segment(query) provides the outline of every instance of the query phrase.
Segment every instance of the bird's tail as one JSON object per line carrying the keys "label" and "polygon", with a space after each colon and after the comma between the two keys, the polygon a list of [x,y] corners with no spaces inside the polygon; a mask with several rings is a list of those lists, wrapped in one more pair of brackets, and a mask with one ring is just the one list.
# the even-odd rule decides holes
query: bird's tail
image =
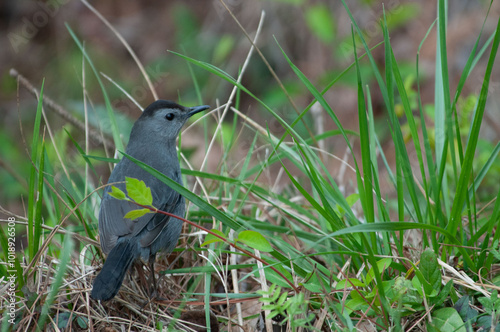
{"label": "bird's tail", "polygon": [[118,292],[122,284],[125,275],[136,258],[136,253],[135,246],[128,241],[120,241],[110,252],[101,271],[94,281],[91,297],[96,300],[107,301],[114,297]]}

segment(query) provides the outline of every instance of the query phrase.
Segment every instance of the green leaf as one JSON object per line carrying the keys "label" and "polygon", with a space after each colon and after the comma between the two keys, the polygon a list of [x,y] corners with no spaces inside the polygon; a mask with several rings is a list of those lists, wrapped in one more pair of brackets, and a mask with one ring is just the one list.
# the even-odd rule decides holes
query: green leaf
{"label": "green leaf", "polygon": [[321,293],[323,291],[323,287],[322,289],[321,285],[310,283],[302,284],[302,286],[307,290],[313,293]]}
{"label": "green leaf", "polygon": [[466,332],[466,328],[462,319],[456,310],[448,307],[436,310],[432,315],[432,323],[428,323],[427,327],[429,331],[445,331]]}
{"label": "green leaf", "polygon": [[307,25],[314,35],[318,37],[322,42],[329,43],[333,41],[335,36],[335,29],[334,18],[330,10],[327,6],[323,4],[313,5],[307,9],[305,14],[305,18]]}
{"label": "green leaf", "polygon": [[[205,240],[201,245],[201,247],[206,246],[210,244],[220,242],[224,242],[223,240],[217,237],[212,234],[208,233],[206,237],[205,236]],[[216,229],[211,229],[212,232],[225,238],[226,238],[226,235],[222,232]]]}
{"label": "green leaf", "polygon": [[129,200],[126,196],[126,195],[122,190],[115,186],[112,186],[112,188],[111,192],[108,193],[110,196],[119,200]]}
{"label": "green leaf", "polygon": [[441,281],[442,277],[436,255],[432,249],[428,248],[422,253],[420,260],[420,267],[419,269],[426,281],[431,285],[432,289],[437,290],[441,289]]}
{"label": "green leaf", "polygon": [[37,323],[39,327],[44,327],[48,316],[51,311],[52,306],[57,297],[60,293],[64,292],[65,288],[63,286],[61,290],[61,288],[65,275],[65,273],[71,261],[71,255],[73,251],[74,246],[74,242],[70,236],[65,236],[59,260],[60,260],[55,275],[51,284],[50,289],[48,293],[42,308],[41,309],[40,316]]}
{"label": "green leaf", "polygon": [[84,329],[88,329],[89,327],[88,323],[88,319],[87,317],[77,316],[77,318],[76,320],[80,328]]}
{"label": "green leaf", "polygon": [[415,275],[416,275],[412,280],[412,282],[415,288],[419,293],[422,296],[432,297],[437,295],[439,291],[439,290],[433,288],[423,275],[421,271],[419,269],[415,269]]}
{"label": "green leaf", "polygon": [[283,303],[287,300],[288,294],[287,292],[283,292],[279,298],[277,302],[278,307],[279,306],[283,306]]}
{"label": "green leaf", "polygon": [[[264,267],[265,275],[266,278],[268,282],[272,283],[284,288],[288,288],[290,287],[289,283],[288,283],[284,281],[282,276],[281,276],[276,272],[268,267]],[[281,273],[285,276],[285,278],[291,282],[293,278],[290,272],[278,264],[274,264],[274,267]],[[260,273],[261,273],[260,269],[256,269],[251,273],[254,273],[256,277],[260,277]],[[278,298],[278,296],[275,297]]]}
{"label": "green leaf", "polygon": [[220,63],[225,60],[232,51],[234,49],[235,41],[234,37],[232,35],[226,34],[221,36],[213,52],[213,62],[216,63]]}
{"label": "green leaf", "polygon": [[422,302],[422,298],[420,297],[418,293],[413,286],[412,281],[407,279],[404,277],[396,277],[396,278],[392,287],[392,293],[394,294],[391,300],[391,303],[395,303],[397,301],[403,304],[418,304]]}
{"label": "green leaf", "polygon": [[273,250],[272,247],[268,241],[259,233],[255,231],[245,230],[247,231],[243,231],[238,234],[238,238],[236,240],[241,242],[247,245],[252,248],[265,252],[270,252]]}
{"label": "green leaf", "polygon": [[[392,259],[390,258],[384,258],[378,261],[377,262],[377,268],[379,272],[379,274],[381,274],[389,267],[392,262]],[[372,267],[371,267],[366,277],[366,281],[365,279],[366,284],[368,284],[374,279],[375,269]]]}
{"label": "green leaf", "polygon": [[307,276],[305,280],[308,280],[304,283],[300,283],[299,285],[303,286],[303,287],[311,292],[324,294],[330,292],[331,292],[330,281],[325,278],[322,277],[320,273],[316,273],[319,271],[317,271]]}
{"label": "green leaf", "polygon": [[261,308],[261,310],[275,310],[277,306],[275,305],[277,304],[266,304],[268,305],[263,305]]}
{"label": "green leaf", "polygon": [[[473,175],[473,162],[475,159],[476,149],[483,117],[485,111],[487,98],[490,90],[489,85],[495,59],[500,43],[500,20],[499,18],[496,29],[495,36],[483,81],[481,90],[475,112],[474,117],[470,131],[465,154],[456,191],[451,212],[451,220],[448,224],[447,227],[454,236],[459,228],[459,225],[461,221],[462,213],[468,192],[468,186],[471,175]],[[481,267],[471,264],[470,268],[475,272]]]}
{"label": "green leaf", "polygon": [[355,203],[359,200],[360,197],[358,193],[356,193],[349,195],[346,199],[346,201],[350,207],[353,207]]}
{"label": "green leaf", "polygon": [[357,299],[352,299],[347,301],[345,304],[345,312],[346,314],[350,314],[352,312],[361,308],[366,307],[366,301],[361,298],[355,298]]}
{"label": "green leaf", "polygon": [[243,227],[236,221],[232,219],[226,214],[220,211],[204,200],[175,181],[148,165],[140,161],[129,155],[123,154],[129,159],[167,185],[189,200],[203,210],[223,223],[223,224],[236,230],[237,230]]}
{"label": "green leaf", "polygon": [[149,209],[145,208],[141,209],[139,209],[130,211],[123,217],[125,218],[133,220],[137,219],[149,213],[153,213],[154,212]]}
{"label": "green leaf", "polygon": [[37,191],[40,186],[43,190],[43,171],[38,170],[38,182],[37,179],[37,167],[44,167],[39,158],[43,157],[43,153],[39,150],[43,150],[43,140],[41,145],[39,144],[40,128],[42,114],[44,81],[42,81],[35,119],[31,149],[31,163],[32,165],[29,178],[28,212],[28,230],[27,234],[28,244],[28,251],[29,261],[33,258],[38,250],[39,240],[39,236],[35,235],[37,234],[41,220],[41,212],[40,210],[43,196],[43,192]]}
{"label": "green leaf", "polygon": [[71,314],[69,313],[71,312],[63,312],[58,315],[57,316],[57,327],[60,329],[65,329],[68,325],[69,319]]}
{"label": "green leaf", "polygon": [[150,188],[145,185],[144,181],[140,180],[134,178],[126,177],[126,185],[128,196],[137,203],[143,205],[149,206],[153,206],[153,200]]}
{"label": "green leaf", "polygon": [[364,283],[360,280],[356,278],[347,278],[349,279],[344,279],[338,282],[335,288],[338,290],[341,289],[343,289],[351,287],[366,287],[366,284]]}
{"label": "green leaf", "polygon": [[[281,287],[275,284],[271,284],[271,285],[267,291],[261,290],[257,290],[256,293],[260,295],[265,295],[270,296],[276,293],[275,292],[275,291],[278,287],[278,289],[277,293],[280,293]],[[278,298],[279,294],[278,294],[275,299],[271,299],[268,297],[263,299],[274,301]]]}
{"label": "green leaf", "polygon": [[470,323],[474,323],[478,317],[478,311],[471,307],[470,298],[467,294],[458,300],[453,307],[455,308],[463,320]]}
{"label": "green leaf", "polygon": [[453,286],[453,282],[451,279],[442,289],[437,296],[431,299],[430,303],[433,305],[439,306],[443,304],[448,298],[450,293]]}

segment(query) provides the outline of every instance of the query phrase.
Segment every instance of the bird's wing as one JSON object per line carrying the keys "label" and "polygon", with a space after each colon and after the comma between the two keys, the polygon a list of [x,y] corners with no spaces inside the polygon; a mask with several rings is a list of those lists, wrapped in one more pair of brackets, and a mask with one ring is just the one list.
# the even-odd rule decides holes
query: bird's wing
{"label": "bird's wing", "polygon": [[[167,226],[171,218],[171,217],[160,213],[156,213],[149,221],[146,226],[146,230],[141,237],[140,243],[142,247],[147,247],[151,245],[159,235],[162,230]],[[160,210],[171,213],[175,213],[178,204],[183,204],[182,200],[182,196],[175,191],[171,190],[172,193],[170,201],[162,206]]]}
{"label": "bird's wing", "polygon": [[[100,240],[102,249],[106,254],[115,246],[119,237],[130,236],[135,236],[142,232],[140,239],[140,243],[142,247],[149,247],[168,223],[170,217],[159,213],[153,214],[147,214],[139,218],[132,220],[123,217],[132,210],[140,209],[140,207],[129,201],[116,199],[108,194],[109,190],[105,190],[101,204],[99,218]],[[153,202],[154,206],[162,210],[170,213],[174,213],[178,204],[183,204],[181,201],[182,196],[173,190],[165,186],[161,188],[159,196],[157,192],[152,193],[154,198]]]}
{"label": "bird's wing", "polygon": [[132,234],[139,220],[144,218],[150,219],[151,216],[146,215],[134,221],[123,217],[130,211],[138,209],[140,207],[129,201],[115,199],[114,197],[109,196],[107,191],[105,191],[101,204],[99,216],[99,229],[101,246],[103,251],[107,254],[116,244],[118,238]]}
{"label": "bird's wing", "polygon": [[[99,217],[99,228],[101,240],[101,247],[106,254],[115,246],[119,237],[130,236],[136,236],[142,233],[140,237],[142,246],[147,247],[155,240],[162,230],[168,223],[169,217],[161,214],[147,214],[134,220],[124,218],[127,212],[141,208],[129,201],[116,199],[107,194],[111,191],[111,187],[106,187],[103,197]],[[109,182],[116,183],[116,187],[126,192],[124,183],[119,183],[125,180],[124,174],[135,174],[135,177],[143,180],[150,189],[153,197],[153,205],[158,208],[164,211],[174,213],[182,196],[166,185],[162,183],[152,175],[143,170],[128,160],[122,160],[115,168],[110,177]],[[175,178],[176,173],[170,174],[169,169],[162,171],[171,178]],[[144,227],[148,228],[143,232]]]}

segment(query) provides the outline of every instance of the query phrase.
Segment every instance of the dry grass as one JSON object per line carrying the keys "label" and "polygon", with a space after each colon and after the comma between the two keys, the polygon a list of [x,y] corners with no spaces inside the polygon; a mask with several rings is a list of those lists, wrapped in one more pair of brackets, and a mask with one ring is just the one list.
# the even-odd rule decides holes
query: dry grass
{"label": "dry grass", "polygon": [[[157,257],[156,271],[149,271],[145,264],[138,262],[126,277],[118,295],[110,301],[101,303],[89,298],[93,280],[101,267],[103,255],[94,236],[96,225],[90,222],[98,207],[97,191],[102,188],[91,174],[90,164],[85,164],[85,199],[69,204],[73,197],[67,188],[78,186],[65,166],[67,161],[51,130],[45,113],[47,136],[70,183],[60,183],[58,177],[47,173],[43,180],[48,193],[43,197],[57,197],[57,202],[46,203],[59,206],[56,226],[41,223],[40,245],[37,252],[20,260],[18,273],[27,282],[21,290],[25,297],[15,299],[17,326],[20,331],[48,330],[95,331],[206,331],[206,305],[210,307],[211,331],[272,331],[274,322],[265,318],[273,311],[262,307],[266,300],[275,296],[269,292],[280,280],[259,261],[232,248],[220,250],[217,246],[203,246],[207,232],[186,226],[176,251],[167,257]],[[296,165],[285,159],[282,165],[266,167],[247,183],[265,186],[268,192],[284,194],[280,197],[260,195],[259,190],[243,186],[238,187],[239,192],[225,191],[225,181],[196,175],[210,169],[208,156],[225,158],[223,131],[229,117],[238,115],[242,128],[233,132],[235,141],[245,129],[269,140],[232,151],[236,156],[233,164],[224,164],[228,178],[238,179],[239,171],[255,165],[264,165],[280,139],[235,106],[239,89],[234,85],[226,101],[216,101],[216,106],[204,116],[210,119],[211,129],[204,155],[187,156],[181,153],[182,162],[194,175],[188,177],[190,190],[197,193],[218,210],[253,223],[260,222],[282,247],[276,248],[280,258],[281,271],[289,272],[293,287],[278,294],[283,301],[295,299],[300,295],[304,311],[292,318],[298,321],[311,313],[314,317],[310,327],[323,331],[346,329],[368,331],[380,330],[392,323],[383,320],[391,315],[382,311],[378,317],[372,313],[383,307],[376,296],[366,300],[367,305],[348,321],[338,313],[349,309],[349,296],[353,293],[367,295],[364,288],[352,282],[369,274],[373,265],[365,252],[358,252],[341,242],[350,238],[333,237],[329,228],[320,226],[320,212],[310,210],[309,200],[286,177],[285,169],[294,172]],[[87,91],[82,81],[86,119],[84,123],[71,117],[71,113],[44,94],[43,104],[47,110],[54,111],[85,134],[85,154],[90,154],[90,146],[97,146],[104,156],[118,156],[114,140],[87,122]],[[334,155],[313,139],[309,150],[316,152],[322,162],[337,164],[339,192],[346,197],[357,191],[352,152],[348,148],[343,156]],[[465,296],[468,289],[488,298],[498,287],[488,281],[478,282],[452,264],[438,259],[443,285],[451,280],[458,296]],[[227,10],[248,40],[249,48],[235,81],[239,85],[247,72],[252,55],[261,58],[297,113],[298,108],[257,46],[265,16],[263,11],[254,33],[247,32],[226,5]],[[423,247],[424,233],[419,229],[412,241],[417,244],[410,248],[405,238],[401,257],[395,245],[388,251],[392,256],[375,253],[377,259],[388,259],[407,269],[406,281],[413,276]],[[424,296],[425,309],[399,318],[403,330],[426,330],[433,308]],[[81,1],[113,32],[133,58],[144,77],[153,97],[158,95],[144,67],[130,46],[112,25],[86,1]],[[221,225],[188,202],[188,217],[213,229]],[[28,219],[3,209],[2,213],[16,221],[16,234],[27,234],[34,231]],[[317,271],[328,271],[330,278],[320,291],[306,288]],[[312,129],[305,124],[308,133],[323,134],[324,114],[317,111]],[[41,92],[16,71],[12,71],[18,83],[39,98]],[[158,298],[152,300],[148,297],[151,272],[158,276]],[[348,257],[343,266],[326,263],[325,253]],[[328,237],[334,245],[318,254],[313,245]],[[184,131],[183,143],[200,127],[201,118]],[[8,285],[3,278],[0,293],[3,302],[8,301]],[[296,271],[303,264],[311,264],[313,272],[307,275]],[[360,220],[364,218],[360,204],[356,203],[351,210]],[[392,190],[379,201],[385,204],[396,194]],[[284,141],[281,147],[291,149],[298,144],[294,141]],[[427,194],[414,173],[414,179],[422,196]],[[29,247],[27,243],[16,243],[18,253]],[[126,91],[104,73],[99,73],[122,91]],[[292,255],[298,252],[306,263],[295,261]],[[391,310],[399,309],[397,300],[389,305]],[[312,192],[312,184],[306,183],[304,191]],[[232,239],[238,235],[232,230],[227,237]],[[198,168],[190,163],[197,158]],[[277,258],[262,254],[263,259]],[[329,175],[324,169],[317,174]],[[1,332],[10,329],[3,324]],[[342,282],[346,282],[343,288],[336,287]],[[398,271],[394,270],[390,274],[395,277]],[[132,100],[140,109],[140,102]],[[320,107],[316,103],[311,112]],[[10,219],[5,218],[0,222],[7,223]],[[256,249],[255,256],[262,257]],[[352,263],[357,258],[359,266]],[[343,220],[348,217],[339,213]]]}

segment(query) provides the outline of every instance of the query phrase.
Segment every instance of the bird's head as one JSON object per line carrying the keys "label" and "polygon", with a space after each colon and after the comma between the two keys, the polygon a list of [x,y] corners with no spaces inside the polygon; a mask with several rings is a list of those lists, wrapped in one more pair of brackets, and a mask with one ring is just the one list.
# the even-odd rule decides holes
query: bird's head
{"label": "bird's head", "polygon": [[191,107],[186,107],[178,104],[172,101],[162,100],[157,100],[148,106],[143,112],[132,128],[129,144],[135,140],[143,141],[160,139],[162,141],[170,141],[176,139],[181,129],[188,119],[195,114],[210,108],[206,105]]}

